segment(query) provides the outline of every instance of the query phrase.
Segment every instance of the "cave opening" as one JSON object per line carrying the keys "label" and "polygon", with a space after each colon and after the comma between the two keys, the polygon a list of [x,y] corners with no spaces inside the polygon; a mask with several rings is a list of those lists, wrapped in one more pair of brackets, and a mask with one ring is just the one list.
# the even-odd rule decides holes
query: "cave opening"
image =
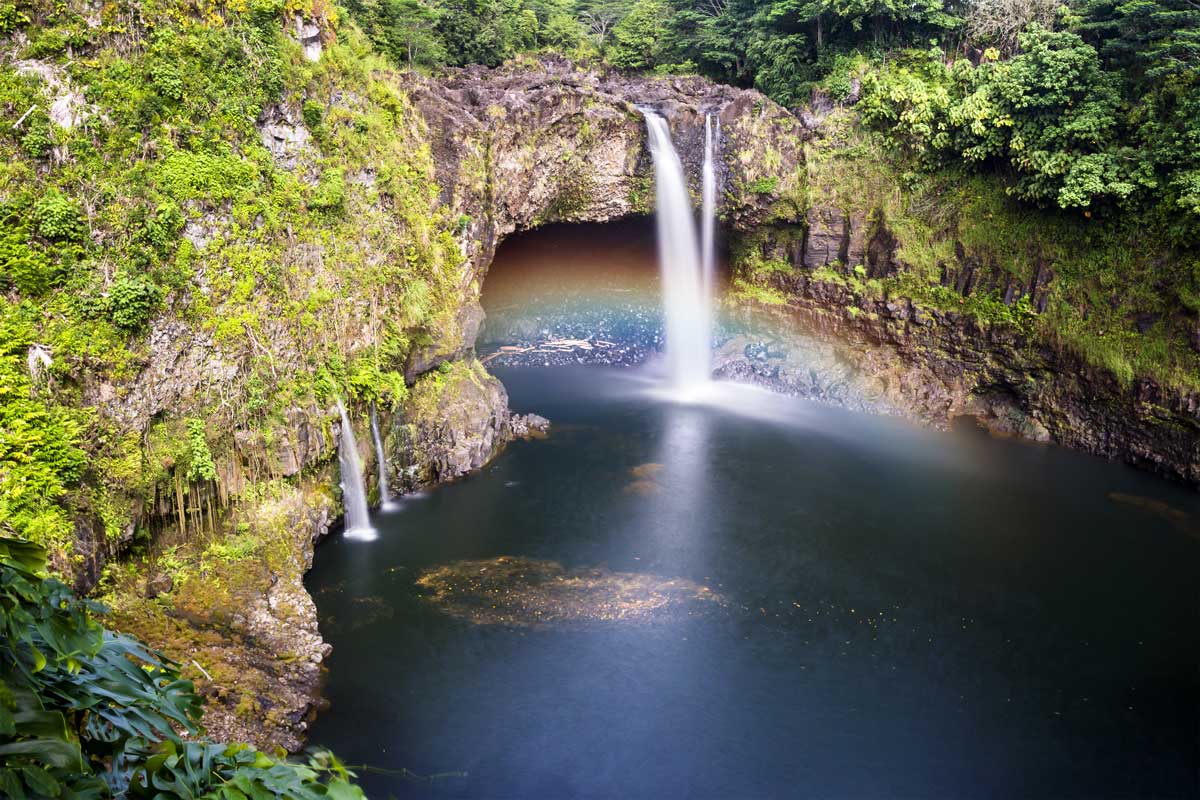
{"label": "cave opening", "polygon": [[[609,363],[616,366],[639,363],[661,346],[662,330],[661,285],[653,216],[636,216],[611,222],[553,223],[507,236],[487,271],[480,299],[486,318],[474,345],[481,358],[493,365],[559,365],[563,363]],[[728,278],[727,253],[719,230],[716,251],[718,296]]]}
{"label": "cave opening", "polygon": [[[482,360],[493,365],[550,365],[584,363],[627,365],[640,363],[662,345],[663,314],[655,223],[653,216],[637,216],[604,223],[555,223],[510,235],[500,245],[484,279],[480,300],[486,316],[475,345]],[[717,232],[717,295],[729,277],[723,237]]]}

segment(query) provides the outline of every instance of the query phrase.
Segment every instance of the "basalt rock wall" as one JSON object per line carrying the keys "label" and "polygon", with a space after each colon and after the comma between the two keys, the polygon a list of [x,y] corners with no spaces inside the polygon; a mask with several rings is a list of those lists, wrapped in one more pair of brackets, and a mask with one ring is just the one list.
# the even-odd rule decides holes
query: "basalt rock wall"
{"label": "basalt rock wall", "polygon": [[[869,377],[882,407],[940,427],[961,416],[973,417],[994,433],[1056,443],[1142,468],[1200,487],[1200,395],[1166,389],[1145,378],[1127,386],[1107,370],[1091,365],[1076,353],[1020,326],[982,323],[968,314],[924,308],[905,298],[885,299],[865,297],[847,285],[816,279],[802,269],[790,274],[773,276],[770,283],[787,297],[786,305],[770,307],[783,329],[792,329],[836,343],[839,357],[853,364],[855,373]],[[737,354],[725,368],[732,375],[775,385],[784,392],[802,388],[782,375],[771,356]]]}

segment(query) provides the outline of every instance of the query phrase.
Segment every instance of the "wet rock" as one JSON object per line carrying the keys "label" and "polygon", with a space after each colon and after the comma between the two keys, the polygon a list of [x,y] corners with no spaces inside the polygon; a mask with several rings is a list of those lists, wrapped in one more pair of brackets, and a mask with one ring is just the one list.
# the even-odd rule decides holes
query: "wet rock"
{"label": "wet rock", "polygon": [[510,422],[510,434],[513,439],[525,439],[544,438],[550,434],[550,421],[544,417],[536,414],[525,414],[523,415],[513,415]]}
{"label": "wet rock", "polygon": [[850,84],[850,90],[842,102],[843,105],[848,107],[857,104],[861,97],[862,89],[861,80],[856,77],[851,79]]}
{"label": "wet rock", "polygon": [[1160,319],[1161,315],[1154,313],[1143,313],[1135,316],[1134,321],[1135,327],[1141,335],[1149,332]]}
{"label": "wet rock", "polygon": [[805,238],[802,264],[810,270],[834,264],[840,260],[847,229],[846,215],[839,209],[815,205],[806,212],[807,232]]}
{"label": "wet rock", "polygon": [[322,32],[320,26],[314,21],[297,14],[294,19],[293,36],[303,47],[303,54],[306,61],[315,62],[319,61],[322,54]]}
{"label": "wet rock", "polygon": [[776,392],[825,402],[852,409],[877,413],[897,414],[903,411],[884,401],[878,381],[874,375],[854,367],[855,354],[847,347],[798,333],[776,328],[760,338],[752,333],[739,335],[725,341],[714,353],[714,376],[720,379],[756,384]]}
{"label": "wet rock", "polygon": [[148,578],[146,582],[145,595],[146,599],[153,599],[161,595],[169,593],[174,588],[174,580],[170,574],[164,572],[155,574]]}
{"label": "wet rock", "polygon": [[421,375],[447,362],[464,358],[473,352],[475,342],[485,318],[485,313],[476,298],[465,303],[459,308],[453,328],[439,333],[434,341],[428,345],[414,349],[410,355],[405,374],[407,382],[412,383]]}
{"label": "wet rock", "polygon": [[499,380],[492,376],[477,362],[458,362],[445,371],[438,370],[421,377],[412,388],[403,410],[404,425],[399,428],[393,457],[400,466],[406,489],[454,480],[480,468],[498,453],[511,435],[507,393]]}
{"label": "wet rock", "polygon": [[83,92],[72,85],[65,70],[61,66],[38,60],[16,61],[14,66],[18,74],[39,77],[42,81],[51,100],[48,115],[52,123],[65,129],[72,129],[96,113],[95,107],[86,102]]}
{"label": "wet rock", "polygon": [[[845,351],[854,374],[833,384],[853,390],[847,395],[857,402],[859,397],[933,425],[944,426],[957,416],[973,416],[993,432],[1056,443],[1148,469],[1200,486],[1200,395],[1165,389],[1147,379],[1125,386],[1110,372],[1091,365],[1071,349],[1035,342],[1018,327],[982,324],[972,317],[938,309],[921,309],[908,300],[864,298],[843,284],[813,280],[802,273],[772,275],[772,286],[788,295],[788,304],[780,319],[827,345]],[[782,359],[762,359],[754,351],[730,354],[718,364],[719,374],[750,379],[810,397],[829,393],[820,388],[830,380],[820,369],[809,384]]]}

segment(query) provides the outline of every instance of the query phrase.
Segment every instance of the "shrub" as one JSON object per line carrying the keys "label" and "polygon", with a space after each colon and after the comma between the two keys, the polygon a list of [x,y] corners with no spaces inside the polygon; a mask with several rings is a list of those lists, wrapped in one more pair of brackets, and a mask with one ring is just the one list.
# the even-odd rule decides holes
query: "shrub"
{"label": "shrub", "polygon": [[113,324],[121,330],[131,333],[140,330],[149,320],[161,299],[161,290],[149,277],[142,275],[132,275],[123,271],[115,279],[109,293],[109,315]]}
{"label": "shrub", "polygon": [[330,212],[337,212],[343,208],[345,200],[345,185],[343,171],[339,169],[331,169],[324,172],[317,187],[313,191],[308,201],[308,206],[312,209]]}
{"label": "shrub", "polygon": [[80,209],[72,200],[55,190],[52,190],[35,203],[33,214],[37,232],[47,240],[55,242],[78,242],[84,238],[86,228]]}
{"label": "shrub", "polygon": [[0,35],[7,35],[22,26],[29,23],[29,17],[18,9],[14,3],[4,3],[0,5]]}
{"label": "shrub", "polygon": [[34,114],[26,120],[25,131],[21,138],[21,149],[30,157],[36,159],[44,158],[49,153],[53,143],[47,118],[40,114]]}
{"label": "shrub", "polygon": [[155,177],[165,191],[179,201],[202,199],[213,201],[228,200],[252,189],[257,185],[258,171],[255,165],[231,153],[221,154],[199,153],[178,150],[170,153],[155,169]]}
{"label": "shrub", "polygon": [[321,104],[311,99],[305,101],[303,105],[302,114],[305,123],[310,130],[314,131],[322,125],[324,114],[324,110]]}
{"label": "shrub", "polygon": [[54,267],[41,249],[30,246],[19,233],[12,233],[0,239],[0,275],[23,294],[30,296],[36,296],[42,294],[54,283],[57,276]]}
{"label": "shrub", "polygon": [[215,480],[217,476],[215,463],[205,437],[205,425],[202,419],[191,418],[187,420],[187,425],[189,448],[189,465],[187,476],[190,481],[209,480]]}
{"label": "shrub", "polygon": [[765,176],[756,179],[747,187],[748,191],[754,194],[769,195],[775,193],[777,188],[778,180],[776,176]]}
{"label": "shrub", "polygon": [[184,98],[184,83],[182,75],[178,67],[170,62],[159,61],[149,66],[150,81],[159,96],[165,99],[178,102]]}
{"label": "shrub", "polygon": [[178,205],[173,202],[168,201],[158,205],[152,213],[139,208],[132,221],[136,228],[134,238],[152,247],[161,258],[173,251],[185,222],[184,216]]}

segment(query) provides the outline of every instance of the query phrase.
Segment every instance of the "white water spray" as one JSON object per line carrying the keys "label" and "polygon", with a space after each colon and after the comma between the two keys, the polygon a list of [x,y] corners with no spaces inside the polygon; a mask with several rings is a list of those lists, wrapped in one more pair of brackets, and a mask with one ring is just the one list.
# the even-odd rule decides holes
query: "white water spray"
{"label": "white water spray", "polygon": [[370,522],[359,454],[355,437],[346,409],[339,398],[337,405],[341,418],[341,439],[339,449],[339,464],[342,480],[341,484],[345,514],[345,534],[347,538],[367,541],[376,538],[376,533]]}
{"label": "white water spray", "polygon": [[370,409],[370,418],[371,428],[376,454],[378,469],[378,486],[380,497],[381,509],[385,511],[394,510],[396,506],[392,501],[387,478],[385,453],[378,425],[376,407],[372,402]]}
{"label": "white water spray", "polygon": [[711,337],[710,306],[693,215],[681,162],[674,148],[666,120],[652,111],[642,108],[649,134],[649,147],[655,168],[656,218],[659,257],[662,279],[666,328],[666,357],[669,380],[673,389],[689,392],[708,383],[711,377]]}

